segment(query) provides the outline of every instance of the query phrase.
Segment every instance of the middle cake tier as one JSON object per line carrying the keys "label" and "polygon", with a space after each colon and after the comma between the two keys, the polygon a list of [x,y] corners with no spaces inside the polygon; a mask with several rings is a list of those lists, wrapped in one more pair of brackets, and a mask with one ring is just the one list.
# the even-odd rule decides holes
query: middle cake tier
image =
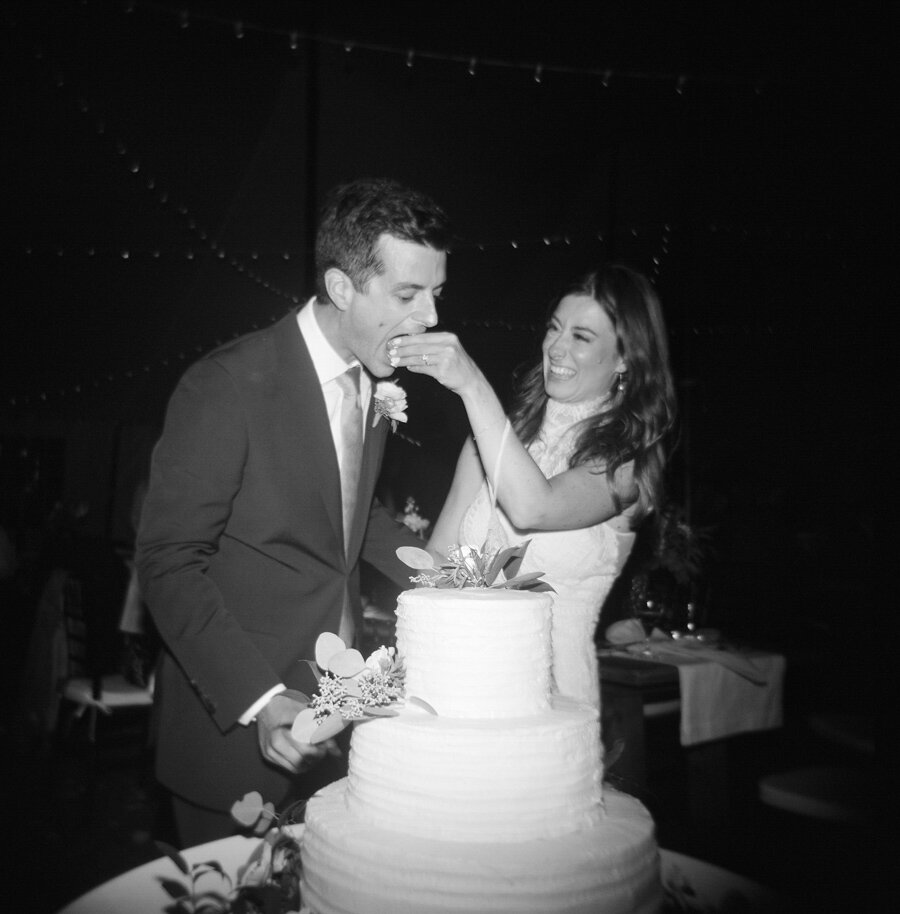
{"label": "middle cake tier", "polygon": [[597,714],[593,709],[565,698],[555,698],[553,709],[532,716],[502,720],[481,720],[440,717],[410,707],[396,717],[371,720],[355,726],[349,760],[347,809],[359,821],[416,836],[447,841],[520,841],[554,837],[594,825],[601,818],[602,782],[601,744]]}

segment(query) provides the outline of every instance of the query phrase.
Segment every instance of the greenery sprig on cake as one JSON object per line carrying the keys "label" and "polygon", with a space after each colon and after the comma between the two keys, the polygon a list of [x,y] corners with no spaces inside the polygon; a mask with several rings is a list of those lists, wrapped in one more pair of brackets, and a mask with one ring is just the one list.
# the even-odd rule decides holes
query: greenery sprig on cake
{"label": "greenery sprig on cake", "polygon": [[340,637],[330,632],[324,632],[318,636],[315,650],[316,660],[307,662],[317,679],[318,689],[311,699],[301,692],[293,695],[308,706],[295,717],[291,732],[292,737],[299,742],[316,744],[334,737],[351,722],[379,716],[395,716],[394,706],[403,696],[403,669],[394,647],[381,647],[365,659],[359,651],[347,647]]}
{"label": "greenery sprig on cake", "polygon": [[539,571],[520,574],[519,570],[530,540],[518,545],[500,550],[490,550],[485,546],[478,548],[466,545],[453,545],[440,563],[436,564],[431,554],[423,549],[407,546],[398,548],[395,553],[402,562],[420,573],[410,577],[410,582],[423,586],[445,589],[480,588],[523,590],[542,592],[553,591],[552,587],[541,579],[544,573]]}

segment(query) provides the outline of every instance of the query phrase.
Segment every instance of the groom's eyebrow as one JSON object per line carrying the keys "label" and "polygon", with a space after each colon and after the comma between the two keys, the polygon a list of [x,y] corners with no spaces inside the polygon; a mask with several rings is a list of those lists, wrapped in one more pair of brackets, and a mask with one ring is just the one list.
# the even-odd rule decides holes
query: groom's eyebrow
{"label": "groom's eyebrow", "polygon": [[[392,287],[392,291],[396,292],[398,291],[409,290],[421,291],[429,287],[418,283],[401,281],[397,283]],[[435,287],[435,293],[443,290],[445,283],[441,283],[440,285]]]}

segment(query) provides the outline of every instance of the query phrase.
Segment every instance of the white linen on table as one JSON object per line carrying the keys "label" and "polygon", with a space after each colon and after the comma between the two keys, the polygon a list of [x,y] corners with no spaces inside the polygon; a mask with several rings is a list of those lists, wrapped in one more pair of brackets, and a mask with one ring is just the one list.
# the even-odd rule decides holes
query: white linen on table
{"label": "white linen on table", "polygon": [[762,683],[754,682],[714,661],[700,658],[671,656],[671,661],[678,665],[681,701],[680,742],[686,746],[747,732],[772,729],[783,724],[783,683],[786,664],[783,655],[765,653],[748,658],[758,670]]}

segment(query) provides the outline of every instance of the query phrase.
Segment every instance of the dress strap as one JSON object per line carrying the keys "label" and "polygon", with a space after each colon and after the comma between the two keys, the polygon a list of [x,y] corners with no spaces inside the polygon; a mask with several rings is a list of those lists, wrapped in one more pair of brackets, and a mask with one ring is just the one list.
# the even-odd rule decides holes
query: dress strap
{"label": "dress strap", "polygon": [[499,475],[501,467],[501,462],[509,434],[511,430],[511,424],[508,418],[504,426],[499,449],[494,467],[493,478],[489,476],[487,480],[490,497],[492,514],[495,512],[497,499],[497,487],[499,483]]}

